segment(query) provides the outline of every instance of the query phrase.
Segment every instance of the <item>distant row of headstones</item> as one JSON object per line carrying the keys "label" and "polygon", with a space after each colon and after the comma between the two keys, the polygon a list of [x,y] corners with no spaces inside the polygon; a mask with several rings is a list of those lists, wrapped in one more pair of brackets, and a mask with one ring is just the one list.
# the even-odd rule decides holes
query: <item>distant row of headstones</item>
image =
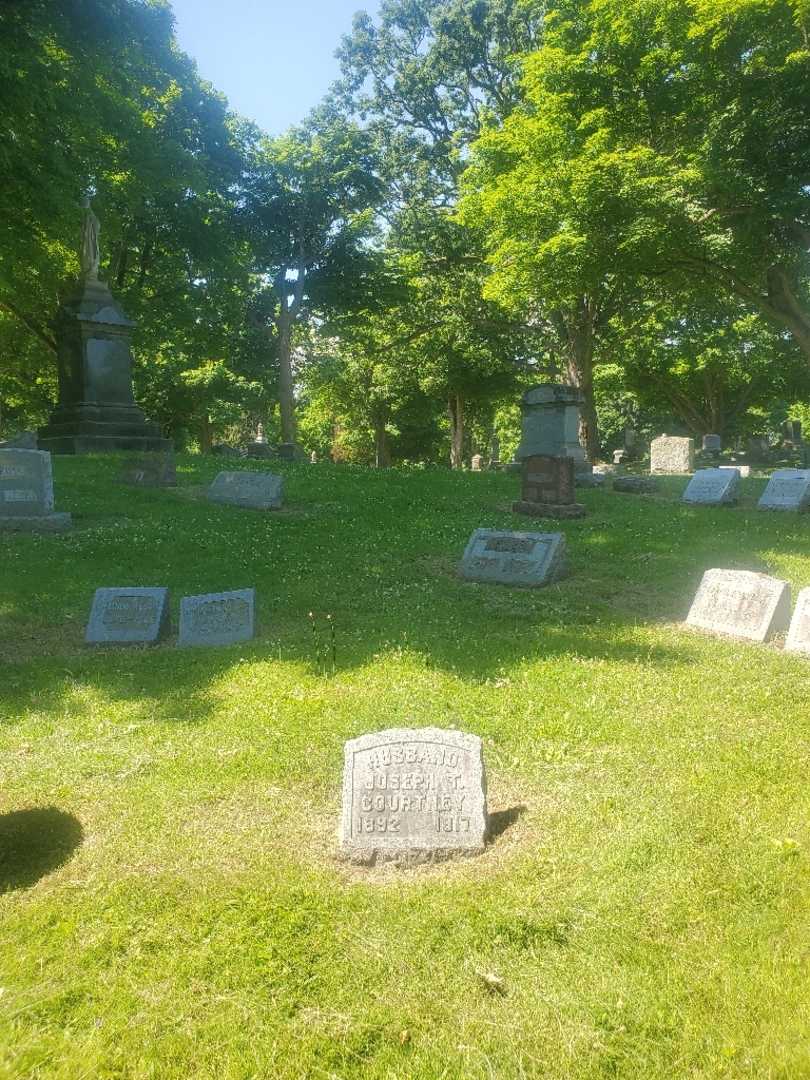
{"label": "distant row of headstones", "polygon": [[[122,588],[100,588],[95,592],[84,640],[89,644],[156,644],[170,635],[169,588],[126,587]],[[178,643],[180,647],[201,645],[222,646],[251,640],[254,635],[255,589],[246,589],[226,592],[181,597]]]}

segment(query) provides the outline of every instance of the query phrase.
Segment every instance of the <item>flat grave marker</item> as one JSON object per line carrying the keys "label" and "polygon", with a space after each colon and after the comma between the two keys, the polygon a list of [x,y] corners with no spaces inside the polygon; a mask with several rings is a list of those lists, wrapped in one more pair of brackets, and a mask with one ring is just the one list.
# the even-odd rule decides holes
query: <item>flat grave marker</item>
{"label": "flat grave marker", "polygon": [[169,632],[169,593],[167,588],[123,587],[119,588],[100,588],[96,590],[86,631],[85,640],[87,644],[155,644]]}
{"label": "flat grave marker", "polygon": [[787,629],[790,622],[790,587],[788,582],[760,573],[736,570],[710,569],[704,575],[687,618],[687,625],[716,633],[761,643],[767,641],[776,633]]}
{"label": "flat grave marker", "polygon": [[692,476],[682,497],[684,503],[709,506],[732,505],[736,502],[739,494],[740,476],[736,468],[709,468],[699,470]]}
{"label": "flat grave marker", "polygon": [[464,579],[471,581],[533,587],[545,586],[565,576],[567,571],[565,536],[561,533],[518,532],[478,528],[472,535],[463,555],[459,570]]}
{"label": "flat grave marker", "polygon": [[487,830],[486,785],[482,745],[479,737],[454,730],[426,728],[418,729],[392,729],[350,740],[344,746],[343,802],[339,844],[344,858],[366,864],[389,860],[408,862],[437,861],[455,854],[478,854],[484,850]]}
{"label": "flat grave marker", "polygon": [[774,471],[763,494],[758,503],[758,509],[763,510],[803,512],[810,509],[810,470],[785,469]]}
{"label": "flat grave marker", "polygon": [[232,472],[220,472],[208,489],[208,499],[213,502],[260,510],[269,510],[280,509],[282,505],[284,478],[269,472],[255,472],[243,470]]}
{"label": "flat grave marker", "polygon": [[250,640],[254,635],[255,589],[246,589],[227,592],[186,597],[181,598],[179,637],[178,646],[222,646]]}

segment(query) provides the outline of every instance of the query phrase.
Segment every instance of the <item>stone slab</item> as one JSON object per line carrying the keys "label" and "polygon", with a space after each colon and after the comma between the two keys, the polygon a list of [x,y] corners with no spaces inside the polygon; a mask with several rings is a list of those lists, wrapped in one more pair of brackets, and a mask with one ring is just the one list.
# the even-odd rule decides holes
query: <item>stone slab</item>
{"label": "stone slab", "polygon": [[172,487],[177,485],[176,465],[173,451],[164,453],[158,452],[151,452],[135,455],[126,460],[119,475],[119,482],[132,486],[143,487]]}
{"label": "stone slab", "polygon": [[665,434],[652,441],[651,446],[651,452],[650,473],[655,474],[690,474],[694,472],[695,460],[695,453],[694,440],[689,438],[669,436]]}
{"label": "stone slab", "polygon": [[810,588],[802,589],[798,596],[786,643],[786,650],[810,656]]}
{"label": "stone slab", "polygon": [[70,529],[72,525],[72,518],[70,513],[54,512],[46,515],[26,517],[27,516],[7,516],[0,514],[0,531],[35,532],[61,532]]}
{"label": "stone slab", "polygon": [[810,509],[810,470],[784,469],[773,473],[763,494],[758,503],[758,509],[763,510],[789,511],[802,512]]}
{"label": "stone slab", "polygon": [[349,740],[344,747],[343,799],[340,832],[341,854],[352,861],[365,864],[394,860],[404,862],[438,861],[453,855],[480,854],[484,849],[487,831],[486,781],[481,740],[477,736],[439,728],[391,729]]}
{"label": "stone slab", "polygon": [[763,643],[776,633],[787,630],[790,620],[790,587],[788,582],[760,573],[736,570],[710,569],[704,575],[687,618],[687,625],[732,637]]}
{"label": "stone slab", "polygon": [[521,503],[546,503],[558,506],[575,503],[575,469],[574,460],[569,457],[549,455],[531,455],[523,460],[522,469]]}
{"label": "stone slab", "polygon": [[99,588],[95,592],[85,636],[86,644],[154,644],[169,633],[169,594],[167,588],[131,587]]}
{"label": "stone slab", "polygon": [[0,517],[25,518],[48,516],[53,512],[54,504],[51,457],[47,451],[20,449],[1,449],[0,454]]}
{"label": "stone slab", "polygon": [[739,493],[740,476],[737,469],[729,468],[711,468],[699,470],[692,476],[682,497],[684,503],[715,506],[724,505],[733,505],[737,501]]}
{"label": "stone slab", "polygon": [[222,646],[250,640],[254,635],[255,589],[247,589],[220,593],[182,597],[180,611],[179,646]]}
{"label": "stone slab", "polygon": [[284,478],[269,472],[244,471],[222,472],[218,474],[208,491],[208,499],[213,502],[260,510],[270,510],[282,508]]}
{"label": "stone slab", "polygon": [[544,533],[478,529],[472,535],[464,552],[459,571],[462,577],[470,581],[532,587],[545,586],[565,576],[567,571],[565,536],[561,533]]}
{"label": "stone slab", "polygon": [[587,513],[584,504],[574,503],[569,503],[558,505],[547,503],[535,503],[523,501],[518,501],[512,504],[512,512],[526,516],[538,518],[546,518],[560,520],[581,518]]}
{"label": "stone slab", "polygon": [[614,491],[637,494],[652,494],[657,492],[660,486],[657,480],[647,477],[628,476],[626,477],[615,477],[612,483],[612,487]]}

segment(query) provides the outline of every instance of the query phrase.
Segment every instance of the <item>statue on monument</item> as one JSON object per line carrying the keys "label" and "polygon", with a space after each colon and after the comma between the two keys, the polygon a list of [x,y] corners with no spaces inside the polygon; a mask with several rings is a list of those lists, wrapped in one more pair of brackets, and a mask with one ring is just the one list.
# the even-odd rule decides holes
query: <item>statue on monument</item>
{"label": "statue on monument", "polygon": [[82,275],[91,280],[98,280],[98,274],[100,262],[100,251],[99,244],[100,222],[92,210],[89,197],[84,197],[82,201],[84,212],[80,253]]}

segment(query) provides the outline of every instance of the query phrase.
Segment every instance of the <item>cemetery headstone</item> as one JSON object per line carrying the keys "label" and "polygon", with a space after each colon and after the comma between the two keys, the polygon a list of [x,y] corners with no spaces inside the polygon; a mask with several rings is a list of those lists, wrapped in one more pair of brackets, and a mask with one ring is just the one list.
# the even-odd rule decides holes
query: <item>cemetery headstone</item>
{"label": "cemetery headstone", "polygon": [[313,450],[310,455],[310,464],[318,464],[318,457],[317,452]]}
{"label": "cemetery headstone", "polygon": [[695,462],[694,440],[690,438],[677,437],[664,434],[651,442],[651,454],[650,473],[655,474],[690,474],[694,472]]}
{"label": "cemetery headstone", "polygon": [[219,473],[210,487],[207,496],[212,502],[260,510],[281,509],[284,483],[283,477],[267,472],[236,471]]}
{"label": "cemetery headstone", "polygon": [[476,454],[472,456],[471,463],[471,471],[482,471],[483,465],[483,458],[481,454]]}
{"label": "cemetery headstone", "polygon": [[276,450],[276,454],[280,459],[292,462],[296,459],[297,446],[293,443],[280,443]]}
{"label": "cemetery headstone", "polygon": [[699,470],[692,476],[682,497],[684,503],[715,506],[724,505],[733,505],[737,500],[739,492],[740,476],[737,469],[727,468],[711,468]]}
{"label": "cemetery headstone", "polygon": [[712,434],[705,434],[702,440],[702,449],[704,453],[711,454],[719,454],[722,449],[722,439],[720,435]]}
{"label": "cemetery headstone", "polygon": [[178,644],[182,646],[222,646],[252,640],[254,633],[255,589],[247,589],[234,591],[181,598],[179,637]]}
{"label": "cemetery headstone", "polygon": [[86,644],[133,644],[137,643],[154,644],[169,633],[169,594],[167,588],[99,588],[95,593],[85,636]]}
{"label": "cemetery headstone", "polygon": [[625,477],[615,477],[612,484],[613,490],[618,492],[638,494],[653,494],[659,490],[659,483],[655,480],[649,477],[631,476]]}
{"label": "cemetery headstone", "polygon": [[144,487],[175,487],[177,483],[175,458],[172,450],[166,452],[148,452],[129,457],[122,468],[119,478],[120,482],[128,485]]}
{"label": "cemetery headstone", "polygon": [[774,471],[758,504],[759,510],[790,511],[804,512],[810,509],[810,470],[784,469]]}
{"label": "cemetery headstone", "polygon": [[71,514],[54,512],[54,503],[51,454],[45,451],[21,449],[0,449],[0,529],[18,531],[63,531],[71,526]]}
{"label": "cemetery headstone", "polygon": [[253,441],[247,445],[246,456],[250,458],[265,459],[273,457],[275,452],[268,442],[262,424],[258,424],[256,434]]}
{"label": "cemetery headstone", "polygon": [[627,449],[619,449],[613,450],[613,464],[618,467],[622,466],[629,455]]}
{"label": "cemetery headstone", "polygon": [[774,634],[787,629],[790,621],[790,586],[787,582],[761,573],[720,569],[712,569],[705,572],[687,619],[688,625],[717,633],[762,643],[770,639]]}
{"label": "cemetery headstone", "polygon": [[99,221],[85,199],[83,228],[80,251],[82,276],[59,309],[55,323],[59,376],[58,403],[47,426],[39,431],[39,448],[59,453],[82,453],[112,450],[169,450],[171,442],[163,438],[158,424],[147,420],[133,398],[131,339],[134,323],[128,319],[105,283],[99,280]]}
{"label": "cemetery headstone", "polygon": [[770,453],[770,442],[767,436],[761,435],[750,437],[747,441],[747,452],[752,460],[762,462],[766,461]]}
{"label": "cemetery headstone", "polygon": [[456,854],[478,854],[484,851],[487,829],[486,785],[482,745],[479,737],[452,730],[426,728],[418,729],[393,729],[349,740],[345,747],[340,845],[343,856],[362,865],[394,860],[406,863],[440,860]]}
{"label": "cemetery headstone", "polygon": [[574,462],[576,482],[585,486],[591,482],[592,469],[579,439],[581,396],[579,391],[575,386],[560,384],[540,384],[525,392],[521,400],[522,422],[522,435],[521,442],[515,454],[516,462],[523,462],[526,458],[534,456],[571,457]]}
{"label": "cemetery headstone", "polygon": [[793,448],[801,446],[803,441],[802,434],[802,426],[801,421],[793,420],[786,422],[783,426],[783,433],[785,441]]}
{"label": "cemetery headstone", "polygon": [[810,588],[805,588],[799,592],[785,647],[788,651],[801,653],[810,656]]}
{"label": "cemetery headstone", "polygon": [[513,512],[530,516],[555,518],[559,519],[582,517],[585,513],[585,507],[575,502],[575,467],[573,458],[545,455],[533,455],[523,459],[521,500],[513,504]]}
{"label": "cemetery headstone", "polygon": [[460,576],[469,581],[531,587],[541,587],[552,583],[566,576],[567,570],[565,536],[561,533],[517,532],[479,528],[472,534],[463,555],[460,567]]}

